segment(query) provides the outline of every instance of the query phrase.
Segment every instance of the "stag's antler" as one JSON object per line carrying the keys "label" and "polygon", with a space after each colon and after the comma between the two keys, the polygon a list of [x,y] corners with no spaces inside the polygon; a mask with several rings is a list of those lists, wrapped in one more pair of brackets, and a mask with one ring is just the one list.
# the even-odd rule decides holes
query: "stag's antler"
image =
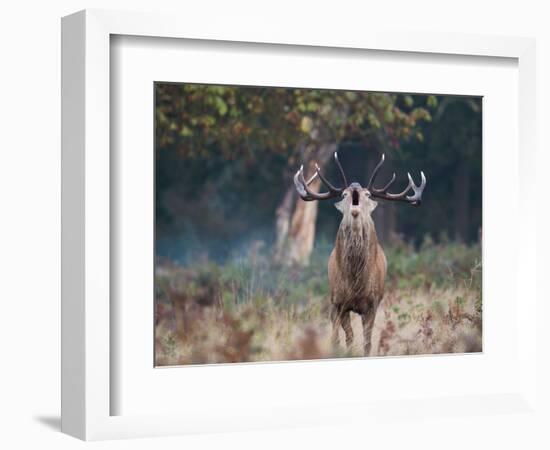
{"label": "stag's antler", "polygon": [[[421,182],[420,186],[416,186],[409,172],[408,174],[408,187],[400,193],[394,194],[386,192],[396,179],[395,172],[389,182],[383,187],[379,189],[372,187],[379,170],[383,164],[386,156],[383,153],[380,161],[375,168],[372,174],[367,188],[370,192],[372,197],[388,200],[408,202],[415,206],[419,206],[422,198],[422,194],[426,184],[426,179],[424,174],[421,170]],[[406,195],[412,188],[414,194],[410,195]]]}
{"label": "stag's antler", "polygon": [[[345,174],[335,151],[334,155],[334,159],[337,165],[344,187],[338,188],[332,185],[322,174],[318,165],[315,163],[316,172],[309,180],[305,180],[303,169],[303,164],[294,176],[294,183],[301,198],[306,201],[319,200],[324,200],[340,196],[346,188],[348,186]],[[316,193],[310,190],[308,186],[310,185],[317,176],[318,176],[328,189],[330,191],[323,193]]]}

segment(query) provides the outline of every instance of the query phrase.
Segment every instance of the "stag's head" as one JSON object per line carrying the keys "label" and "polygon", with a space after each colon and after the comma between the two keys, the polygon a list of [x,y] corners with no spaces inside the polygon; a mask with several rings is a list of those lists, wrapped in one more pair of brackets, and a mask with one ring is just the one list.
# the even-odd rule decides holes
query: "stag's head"
{"label": "stag's head", "polygon": [[376,208],[377,202],[372,198],[368,189],[364,188],[357,182],[353,182],[343,191],[341,200],[334,205],[343,215],[343,223],[350,226],[355,229],[360,229],[364,223],[370,223],[370,217],[372,212]]}
{"label": "stag's head", "polygon": [[[319,166],[316,165],[316,172],[306,181],[303,171],[303,166],[298,170],[294,177],[295,186],[301,198],[306,201],[319,200],[324,200],[332,198],[340,198],[340,201],[335,204],[336,208],[343,214],[343,223],[349,225],[355,229],[360,229],[366,223],[370,223],[370,217],[377,205],[376,199],[405,202],[416,206],[420,205],[423,191],[426,184],[425,174],[421,170],[421,184],[417,186],[408,172],[408,185],[401,193],[389,193],[389,189],[396,179],[395,172],[389,181],[381,189],[373,186],[380,169],[384,162],[385,157],[383,154],[372,174],[367,187],[363,187],[357,182],[348,183],[342,167],[338,159],[337,153],[334,153],[334,159],[339,170],[342,187],[336,187],[327,180],[321,172]],[[322,193],[316,193],[310,190],[309,186],[318,176],[329,191]]]}

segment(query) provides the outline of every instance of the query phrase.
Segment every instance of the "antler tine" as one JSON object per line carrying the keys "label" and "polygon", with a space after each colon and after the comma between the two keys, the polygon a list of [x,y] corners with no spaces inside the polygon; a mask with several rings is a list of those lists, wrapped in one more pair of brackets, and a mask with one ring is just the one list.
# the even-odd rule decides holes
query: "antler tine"
{"label": "antler tine", "polygon": [[[319,166],[315,163],[316,173],[307,181],[305,181],[303,164],[294,176],[294,183],[298,192],[302,199],[306,201],[317,200],[322,200],[340,196],[347,186],[347,184],[341,188],[337,188],[328,181],[321,172]],[[322,193],[316,193],[310,190],[308,187],[318,175],[321,181],[325,184],[329,191]],[[340,169],[342,178],[345,180],[345,176],[341,167],[337,159],[336,152],[335,154],[335,159],[337,162]]]}
{"label": "antler tine", "polygon": [[411,188],[415,187],[414,181],[413,181],[411,176],[410,173],[407,173],[408,179],[408,184],[407,186],[402,192],[394,194],[390,193],[384,192],[384,189],[379,190],[380,193],[384,194],[390,199],[398,199],[404,197],[405,197],[405,195]]}
{"label": "antler tine", "polygon": [[[374,197],[387,200],[402,201],[410,203],[415,206],[419,206],[422,199],[422,194],[426,184],[426,178],[422,170],[421,172],[421,184],[417,186],[409,173],[407,173],[408,179],[408,185],[402,192],[394,194],[387,192],[387,189],[392,182],[393,184],[393,177],[391,182],[382,189],[373,189],[370,194]],[[406,193],[413,189],[413,194],[407,196]]]}
{"label": "antler tine", "polygon": [[[294,183],[297,190],[302,199],[306,201],[319,200],[324,200],[336,196],[337,193],[330,192],[324,193],[316,193],[310,190],[304,176],[303,169],[303,164],[296,173],[294,177]],[[314,181],[311,178],[310,181]]]}
{"label": "antler tine", "polygon": [[384,192],[392,185],[396,178],[396,174],[394,172],[392,176],[392,177],[388,183],[382,188],[381,189],[377,189],[373,187],[370,189],[374,192]]}
{"label": "antler tine", "polygon": [[306,185],[308,186],[316,179],[318,175],[317,176],[317,172],[316,172],[309,178],[311,179],[307,180]]}
{"label": "antler tine", "polygon": [[[303,173],[303,164],[294,176],[294,183],[297,190],[300,196],[305,199],[307,197],[309,197],[308,186],[308,182],[305,181]],[[307,181],[312,182],[313,181],[313,177]]]}
{"label": "antler tine", "polygon": [[337,154],[337,152],[334,152],[334,159],[339,170],[340,176],[341,176],[344,188],[348,186],[347,180],[343,169],[339,161]]}
{"label": "antler tine", "polygon": [[407,196],[407,200],[411,202],[416,206],[420,205],[421,201],[422,194],[426,184],[426,178],[422,170],[421,173],[421,182],[420,186],[416,186],[412,178],[408,172],[409,183],[414,193],[413,195]]}
{"label": "antler tine", "polygon": [[[408,202],[415,206],[420,205],[424,188],[426,184],[426,178],[423,172],[421,170],[421,184],[418,186],[415,184],[411,175],[407,172],[408,180],[408,185],[402,192],[394,194],[387,192],[390,187],[394,182],[396,178],[395,172],[392,176],[391,180],[382,188],[375,188],[373,185],[379,170],[384,162],[385,158],[383,153],[380,161],[375,168],[372,174],[367,188],[370,192],[372,197],[388,200]],[[406,195],[410,190],[414,191],[412,195]]]}
{"label": "antler tine", "polygon": [[[309,196],[307,185],[303,176],[303,164],[296,173],[293,178],[295,186],[300,196],[305,200],[314,200]],[[313,181],[313,178],[308,181]]]}
{"label": "antler tine", "polygon": [[334,191],[334,192],[338,191],[342,192],[342,190],[333,186],[322,174],[318,165],[316,164],[315,163],[316,173],[324,184],[325,184],[330,191]]}
{"label": "antler tine", "polygon": [[373,184],[375,180],[379,170],[383,164],[385,160],[385,154],[382,154],[381,158],[379,162],[375,167],[372,174],[368,184],[366,188],[370,191]]}

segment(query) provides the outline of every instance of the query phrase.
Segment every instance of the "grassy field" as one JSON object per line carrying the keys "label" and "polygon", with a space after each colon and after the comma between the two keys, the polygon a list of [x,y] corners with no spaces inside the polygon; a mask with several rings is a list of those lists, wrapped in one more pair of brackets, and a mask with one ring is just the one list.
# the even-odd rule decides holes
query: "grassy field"
{"label": "grassy field", "polygon": [[[328,284],[326,267],[330,244],[318,244],[309,266],[303,269],[275,267],[270,263],[269,252],[257,241],[246,253],[220,265],[200,257],[191,264],[179,265],[169,261],[158,261],[156,269],[155,361],[157,366],[192,364],[309,359],[362,356],[362,334],[360,317],[352,313],[352,324],[355,336],[353,348],[348,352],[343,344],[343,331],[341,337],[341,346],[333,348],[330,341],[331,326],[328,316]],[[476,352],[481,351],[482,323],[481,274],[481,250],[479,245],[469,246],[455,243],[435,244],[428,239],[418,250],[404,243],[385,249],[388,261],[388,270],[386,294],[378,310],[374,326],[372,356]]]}

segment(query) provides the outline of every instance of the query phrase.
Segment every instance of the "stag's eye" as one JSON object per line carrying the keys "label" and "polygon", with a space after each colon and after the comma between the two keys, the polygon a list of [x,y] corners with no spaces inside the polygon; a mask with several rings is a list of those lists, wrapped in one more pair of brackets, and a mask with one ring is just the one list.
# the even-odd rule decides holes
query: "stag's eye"
{"label": "stag's eye", "polygon": [[356,205],[355,206],[359,204],[359,192],[356,190],[355,189],[352,193],[352,205]]}

